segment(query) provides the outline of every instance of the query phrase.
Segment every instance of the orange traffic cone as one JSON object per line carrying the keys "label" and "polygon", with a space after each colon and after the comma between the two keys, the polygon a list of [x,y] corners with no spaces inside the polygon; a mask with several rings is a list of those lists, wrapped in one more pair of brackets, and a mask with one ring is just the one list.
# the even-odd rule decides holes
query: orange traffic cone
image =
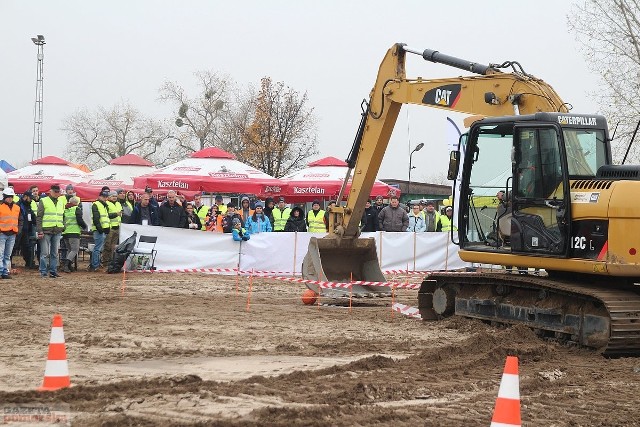
{"label": "orange traffic cone", "polygon": [[514,356],[507,356],[502,378],[491,423],[491,427],[521,427],[520,399],[519,390],[518,358]]}
{"label": "orange traffic cone", "polygon": [[49,347],[44,376],[43,385],[37,390],[42,391],[51,391],[71,386],[66,353],[66,348],[63,330],[63,323],[61,315],[55,314],[53,318]]}

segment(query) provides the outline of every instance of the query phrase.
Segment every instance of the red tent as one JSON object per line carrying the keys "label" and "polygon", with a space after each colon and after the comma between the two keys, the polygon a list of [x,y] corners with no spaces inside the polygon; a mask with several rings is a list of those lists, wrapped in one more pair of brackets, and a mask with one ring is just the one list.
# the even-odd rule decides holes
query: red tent
{"label": "red tent", "polygon": [[[157,170],[152,163],[139,156],[132,154],[128,154],[112,160],[107,165],[88,174],[83,181],[75,187],[76,194],[83,200],[95,200],[102,187],[107,185],[112,191],[121,188],[134,191],[133,179],[138,176],[154,172]],[[136,192],[142,194],[144,187]]]}
{"label": "red tent", "polygon": [[49,188],[51,184],[59,184],[64,192],[64,187],[68,184],[76,184],[84,179],[86,173],[72,166],[70,162],[55,156],[48,156],[32,161],[29,165],[9,173],[7,176],[8,181],[14,184],[14,188],[17,193],[25,192],[31,185],[38,185],[40,192],[46,192]]}
{"label": "red tent", "polygon": [[[289,174],[282,179],[286,184],[286,189],[285,196],[287,201],[298,202],[307,202],[315,199],[322,200],[336,199],[338,195],[346,174],[348,168],[346,162],[333,157],[326,157],[308,164],[308,168]],[[380,195],[387,197],[393,195],[400,196],[400,190],[380,181],[376,180],[371,191],[371,198]],[[350,187],[349,183],[345,192],[345,199]]]}
{"label": "red tent", "polygon": [[279,195],[283,189],[283,182],[239,161],[235,160],[235,156],[218,148],[212,147],[195,152],[188,158],[153,173],[134,178],[134,186],[138,188],[149,186],[155,190],[166,191],[171,189],[185,193],[200,191],[215,193],[251,194],[263,197]]}

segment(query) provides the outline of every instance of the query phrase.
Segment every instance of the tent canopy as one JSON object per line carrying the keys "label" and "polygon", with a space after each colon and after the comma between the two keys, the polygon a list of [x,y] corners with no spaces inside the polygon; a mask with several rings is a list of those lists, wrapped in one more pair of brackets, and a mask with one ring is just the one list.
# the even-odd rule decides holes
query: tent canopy
{"label": "tent canopy", "polygon": [[135,154],[128,154],[114,159],[109,162],[110,165],[124,165],[139,166],[143,166],[154,167],[154,164],[143,158]]}
{"label": "tent canopy", "polygon": [[[87,175],[83,181],[75,189],[78,196],[82,199],[94,199],[104,185],[113,190],[121,188],[127,190],[134,190],[133,184],[134,178],[145,174],[154,173],[157,169],[150,162],[134,154],[130,154],[111,160],[110,164],[96,170]],[[142,186],[141,193],[144,188]]]}
{"label": "tent canopy", "polygon": [[35,160],[29,165],[9,173],[8,180],[14,184],[15,191],[19,193],[28,190],[31,185],[36,185],[43,191],[47,189],[53,184],[58,184],[62,186],[69,184],[75,184],[81,181],[88,174],[70,165],[66,160],[53,156],[47,156],[40,159]]}
{"label": "tent canopy", "polygon": [[188,192],[202,191],[211,193],[252,194],[262,197],[279,195],[283,188],[283,182],[264,173],[253,167],[237,161],[233,155],[218,148],[210,147],[194,153],[188,158],[166,167],[156,172],[138,177],[134,179],[134,186],[140,188],[149,186],[153,189],[164,190],[172,189],[177,191]]}
{"label": "tent canopy", "polygon": [[[346,162],[333,157],[327,157],[315,161],[308,164],[308,168],[292,173],[284,177],[283,180],[286,184],[286,189],[285,198],[294,202],[307,202],[315,199],[328,200],[337,198],[348,169]],[[380,181],[376,180],[374,184],[370,195],[373,197],[380,195],[387,197],[393,195],[400,196],[400,191],[396,188],[388,185]],[[350,182],[346,186],[345,197],[349,194]]]}

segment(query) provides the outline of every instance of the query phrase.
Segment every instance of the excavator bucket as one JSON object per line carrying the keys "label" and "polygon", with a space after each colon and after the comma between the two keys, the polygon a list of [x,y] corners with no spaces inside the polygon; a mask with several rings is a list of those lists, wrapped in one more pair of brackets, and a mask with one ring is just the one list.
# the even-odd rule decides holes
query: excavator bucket
{"label": "excavator bucket", "polygon": [[[303,261],[302,270],[303,278],[310,280],[343,283],[349,283],[351,279],[357,281],[385,282],[385,278],[380,268],[378,261],[375,238],[352,239],[330,238],[332,237],[319,238],[311,237],[309,244],[308,251]],[[352,286],[351,294],[355,297],[365,297],[386,296],[390,295],[389,287],[356,284]],[[327,297],[342,297],[350,295],[350,290],[346,288],[333,288],[320,290],[318,284],[307,284],[308,288]]]}

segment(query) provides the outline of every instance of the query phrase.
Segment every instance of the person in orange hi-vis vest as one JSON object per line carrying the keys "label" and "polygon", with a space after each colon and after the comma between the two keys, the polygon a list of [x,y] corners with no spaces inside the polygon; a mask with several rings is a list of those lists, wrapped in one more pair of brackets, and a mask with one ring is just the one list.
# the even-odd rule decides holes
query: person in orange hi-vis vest
{"label": "person in orange hi-vis vest", "polygon": [[11,265],[11,256],[15,242],[16,236],[18,232],[18,226],[20,214],[20,207],[14,201],[15,191],[10,187],[3,190],[2,201],[0,204],[0,252],[2,261],[1,272],[1,279],[10,279]]}

